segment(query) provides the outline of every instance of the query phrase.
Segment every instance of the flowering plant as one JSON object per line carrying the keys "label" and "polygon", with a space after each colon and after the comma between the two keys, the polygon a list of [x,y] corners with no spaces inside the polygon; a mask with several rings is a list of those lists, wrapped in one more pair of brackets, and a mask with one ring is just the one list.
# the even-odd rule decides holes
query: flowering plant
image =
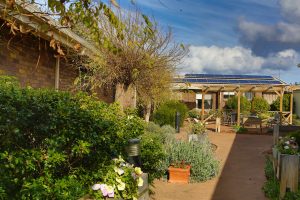
{"label": "flowering plant", "polygon": [[299,147],[297,143],[295,138],[294,137],[290,137],[286,136],[288,137],[279,137],[279,141],[277,147],[280,153],[285,154],[289,154],[291,155],[298,154],[298,147]]}
{"label": "flowering plant", "polygon": [[138,195],[138,187],[143,186],[143,180],[141,176],[143,172],[140,167],[135,167],[132,165],[127,163],[120,157],[117,159],[113,159],[113,165],[109,166],[108,171],[102,181],[100,181],[92,186],[93,196],[97,199],[104,199],[111,198],[129,200],[136,200]]}

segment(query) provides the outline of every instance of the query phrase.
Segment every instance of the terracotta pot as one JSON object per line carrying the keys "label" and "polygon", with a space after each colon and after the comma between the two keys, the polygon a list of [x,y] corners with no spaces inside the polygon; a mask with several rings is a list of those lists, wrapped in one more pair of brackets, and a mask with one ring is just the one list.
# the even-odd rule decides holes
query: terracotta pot
{"label": "terracotta pot", "polygon": [[190,172],[190,168],[192,168],[188,165],[187,164],[186,168],[177,168],[170,166],[168,170],[169,170],[169,182],[172,183],[187,183],[189,182]]}

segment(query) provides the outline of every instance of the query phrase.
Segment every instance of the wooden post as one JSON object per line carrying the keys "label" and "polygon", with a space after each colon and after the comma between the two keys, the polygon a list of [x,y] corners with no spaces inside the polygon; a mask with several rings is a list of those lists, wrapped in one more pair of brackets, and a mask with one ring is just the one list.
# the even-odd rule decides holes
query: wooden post
{"label": "wooden post", "polygon": [[278,144],[279,136],[279,125],[277,124],[275,124],[273,128],[273,145],[277,145]]}
{"label": "wooden post", "polygon": [[299,155],[281,155],[280,161],[281,165],[280,174],[280,198],[284,198],[286,191],[287,187],[288,188],[293,192],[297,192],[298,188],[299,167]]}
{"label": "wooden post", "polygon": [[282,125],[283,111],[283,98],[284,92],[283,89],[280,93],[280,125]]}
{"label": "wooden post", "polygon": [[204,113],[205,109],[204,105],[206,104],[204,104],[205,98],[205,92],[202,88],[202,100],[201,104],[202,102],[201,109],[202,107],[201,112],[201,120],[203,123],[204,119]]}
{"label": "wooden post", "polygon": [[292,124],[293,122],[293,90],[290,95],[290,113],[289,124]]}
{"label": "wooden post", "polygon": [[55,74],[55,90],[58,90],[59,88],[59,81],[60,67],[60,58],[58,55],[56,58]]}
{"label": "wooden post", "polygon": [[218,108],[221,112],[222,108],[222,92],[218,92]]}
{"label": "wooden post", "polygon": [[240,103],[241,97],[241,93],[239,89],[238,94],[238,103],[237,118],[237,124],[239,127],[240,123],[240,105],[241,101]]}

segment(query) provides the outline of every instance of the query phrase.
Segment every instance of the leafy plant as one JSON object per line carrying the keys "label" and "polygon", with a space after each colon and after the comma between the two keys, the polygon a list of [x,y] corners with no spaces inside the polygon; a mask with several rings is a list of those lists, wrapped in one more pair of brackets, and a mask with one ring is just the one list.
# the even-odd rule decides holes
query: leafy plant
{"label": "leafy plant", "polygon": [[197,123],[193,123],[192,126],[192,134],[201,134],[205,133],[206,129],[206,128],[204,123],[199,122]]}
{"label": "leafy plant", "polygon": [[248,131],[248,129],[243,127],[239,125],[234,125],[233,128],[236,132],[237,133],[244,133]]}
{"label": "leafy plant", "polygon": [[110,164],[112,156],[125,154],[124,150],[129,138],[137,137],[144,133],[144,122],[136,116],[128,116],[121,112],[117,104],[108,105],[82,93],[74,95],[67,92],[60,92],[52,90],[26,88],[22,89],[16,84],[5,82],[0,76],[0,184],[0,196],[7,196],[12,199],[78,199],[90,192],[90,186],[96,178],[104,177],[107,172],[106,166]]}
{"label": "leafy plant", "polygon": [[201,115],[198,109],[195,108],[189,111],[188,112],[188,116],[191,118],[197,118],[197,120],[200,116]]}
{"label": "leafy plant", "polygon": [[279,141],[277,145],[276,146],[280,153],[285,154],[289,154],[291,155],[298,154],[299,147],[296,141],[296,138],[292,137],[285,136],[287,137],[279,137]]}
{"label": "leafy plant", "polygon": [[270,110],[270,106],[269,104],[264,98],[260,97],[254,97],[252,101],[252,106],[251,111],[257,113],[264,113]]}
{"label": "leafy plant", "polygon": [[[290,94],[284,94],[283,97],[283,111],[289,111],[290,109]],[[271,105],[270,107],[272,111],[279,111],[280,109],[280,98],[278,97]]]}
{"label": "leafy plant", "polygon": [[143,173],[139,167],[135,167],[135,168],[131,165],[127,163],[120,157],[115,159],[114,159],[112,164],[108,166],[108,169],[106,175],[98,180],[98,183],[94,184],[92,187],[93,192],[91,194],[94,198],[98,199],[102,199],[111,198],[128,200],[137,199],[138,195],[138,187],[143,186],[143,180],[141,177],[142,173]]}
{"label": "leafy plant", "polygon": [[219,163],[214,156],[214,154],[211,145],[208,140],[206,140],[200,143],[198,142],[194,142],[178,141],[174,140],[166,144],[167,159],[165,161],[165,165],[169,165],[173,163],[180,163],[182,160],[191,165],[191,180],[194,182],[199,182],[208,180],[214,177],[218,174],[219,170]]}
{"label": "leafy plant", "polygon": [[[246,113],[250,112],[251,106],[251,104],[245,96],[241,96],[240,99],[240,104],[241,112]],[[238,108],[238,97],[236,96],[232,96],[234,97],[230,97],[227,101],[226,104],[226,108],[229,109],[237,110]]]}
{"label": "leafy plant", "polygon": [[153,118],[155,123],[161,125],[170,125],[173,127],[175,127],[175,118],[176,112],[179,112],[180,114],[180,124],[183,125],[183,123],[187,115],[188,109],[186,105],[185,104],[175,100],[170,100],[172,101],[168,101],[160,105],[154,113]]}
{"label": "leafy plant", "polygon": [[141,136],[141,155],[142,167],[144,171],[145,172],[149,173],[149,183],[151,184],[154,180],[154,179],[162,177],[165,174],[167,166],[162,166],[162,162],[166,157],[166,153],[164,147],[162,143],[162,138],[159,134],[148,132]]}

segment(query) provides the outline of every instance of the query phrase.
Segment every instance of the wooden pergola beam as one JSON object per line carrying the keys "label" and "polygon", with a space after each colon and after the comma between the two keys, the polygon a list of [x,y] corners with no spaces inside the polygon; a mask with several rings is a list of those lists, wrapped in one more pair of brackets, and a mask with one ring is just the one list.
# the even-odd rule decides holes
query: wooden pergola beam
{"label": "wooden pergola beam", "polygon": [[292,90],[290,97],[290,116],[289,121],[290,119],[289,124],[291,124],[293,123],[293,92]]}
{"label": "wooden pergola beam", "polygon": [[240,118],[241,104],[241,92],[239,89],[237,95],[238,93],[238,103],[237,118],[237,125],[240,126]]}

